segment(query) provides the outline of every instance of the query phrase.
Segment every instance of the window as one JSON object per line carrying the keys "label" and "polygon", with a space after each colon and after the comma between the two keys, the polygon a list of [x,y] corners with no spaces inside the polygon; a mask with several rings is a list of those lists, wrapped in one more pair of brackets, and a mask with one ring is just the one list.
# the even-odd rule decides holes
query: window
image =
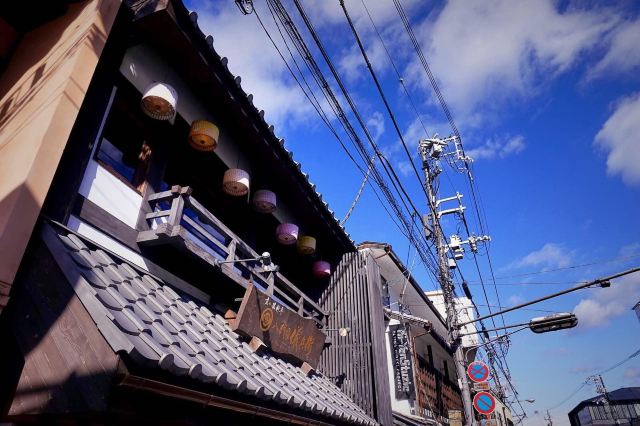
{"label": "window", "polygon": [[382,280],[382,303],[384,307],[390,307],[391,302],[390,299],[389,286],[385,278],[381,276]]}
{"label": "window", "polygon": [[580,420],[580,424],[583,425],[588,425],[592,423],[592,417],[590,414],[590,407],[586,407],[584,408],[578,412],[578,419]]}
{"label": "window", "polygon": [[135,98],[137,93],[124,93],[126,90],[118,90],[104,128],[100,142],[95,154],[95,159],[105,168],[136,191],[142,193],[146,181],[146,177],[152,153],[152,148],[148,141],[149,137],[145,133],[144,121]]}

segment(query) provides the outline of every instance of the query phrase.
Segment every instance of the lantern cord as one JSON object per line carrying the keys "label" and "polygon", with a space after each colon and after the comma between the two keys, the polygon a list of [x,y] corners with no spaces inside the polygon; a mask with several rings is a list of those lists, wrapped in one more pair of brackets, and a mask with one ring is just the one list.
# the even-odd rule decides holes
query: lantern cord
{"label": "lantern cord", "polygon": [[346,223],[352,213],[362,194],[371,172],[372,167],[375,159],[373,156],[370,160],[368,168],[365,176],[359,189],[351,206],[347,212],[344,218],[340,223],[342,227]]}

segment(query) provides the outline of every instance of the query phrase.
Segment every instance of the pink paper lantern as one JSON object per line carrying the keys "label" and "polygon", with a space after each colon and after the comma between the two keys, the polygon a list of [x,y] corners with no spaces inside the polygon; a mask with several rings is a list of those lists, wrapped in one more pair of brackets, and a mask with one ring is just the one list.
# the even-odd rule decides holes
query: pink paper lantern
{"label": "pink paper lantern", "polygon": [[281,244],[290,245],[296,243],[298,237],[299,229],[297,225],[290,223],[284,223],[277,226],[276,235],[278,240]]}
{"label": "pink paper lantern", "polygon": [[276,199],[276,195],[274,192],[267,190],[260,190],[256,191],[253,199],[253,203],[256,210],[262,213],[271,213],[276,210],[277,203]]}
{"label": "pink paper lantern", "polygon": [[331,274],[331,267],[329,263],[330,262],[322,261],[315,261],[312,266],[312,270],[313,274],[315,277],[320,279],[329,277]]}
{"label": "pink paper lantern", "polygon": [[234,196],[243,196],[247,194],[249,190],[249,184],[250,178],[249,174],[245,171],[241,169],[229,169],[225,171],[223,178],[223,190],[228,194]]}

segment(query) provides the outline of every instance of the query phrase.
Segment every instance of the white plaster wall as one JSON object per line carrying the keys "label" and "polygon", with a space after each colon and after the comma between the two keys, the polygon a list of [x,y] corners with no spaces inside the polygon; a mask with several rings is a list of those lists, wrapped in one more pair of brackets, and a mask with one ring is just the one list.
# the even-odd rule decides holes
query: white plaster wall
{"label": "white plaster wall", "polygon": [[136,227],[142,201],[142,196],[119,180],[110,172],[100,165],[95,160],[91,159],[85,171],[79,191],[79,193],[129,226],[135,229]]}
{"label": "white plaster wall", "polygon": [[71,216],[67,223],[67,227],[76,232],[86,237],[90,240],[142,268],[148,271],[149,270],[142,256],[88,224],[82,221],[75,216]]}

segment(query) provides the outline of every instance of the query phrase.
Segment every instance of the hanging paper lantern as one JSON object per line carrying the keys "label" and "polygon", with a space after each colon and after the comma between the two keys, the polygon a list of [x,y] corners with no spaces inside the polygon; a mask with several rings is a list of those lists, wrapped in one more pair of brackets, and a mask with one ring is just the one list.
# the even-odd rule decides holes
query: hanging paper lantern
{"label": "hanging paper lantern", "polygon": [[215,150],[219,136],[219,130],[217,126],[210,122],[205,120],[197,120],[192,122],[188,138],[189,143],[194,149],[205,152],[210,152]]}
{"label": "hanging paper lantern", "polygon": [[331,274],[331,268],[329,263],[325,261],[317,261],[313,263],[312,268],[313,275],[317,278],[321,279],[322,278],[326,278],[330,276]]}
{"label": "hanging paper lantern", "polygon": [[241,169],[229,169],[224,173],[223,180],[223,190],[228,194],[234,196],[242,196],[247,194],[249,190],[249,183],[250,179],[249,174],[245,171]]}
{"label": "hanging paper lantern", "polygon": [[264,213],[271,213],[276,210],[277,203],[276,200],[276,195],[274,192],[267,190],[257,190],[254,196],[253,203],[257,211]]}
{"label": "hanging paper lantern", "polygon": [[299,238],[297,244],[297,248],[299,253],[306,255],[313,254],[316,249],[316,238],[306,235]]}
{"label": "hanging paper lantern", "polygon": [[141,103],[141,106],[144,112],[149,116],[158,120],[167,120],[171,119],[175,116],[178,97],[176,90],[168,84],[159,82],[155,82],[146,87]]}
{"label": "hanging paper lantern", "polygon": [[290,223],[284,223],[279,225],[276,229],[276,235],[279,242],[286,245],[290,245],[296,243],[298,237],[299,229],[297,225]]}

